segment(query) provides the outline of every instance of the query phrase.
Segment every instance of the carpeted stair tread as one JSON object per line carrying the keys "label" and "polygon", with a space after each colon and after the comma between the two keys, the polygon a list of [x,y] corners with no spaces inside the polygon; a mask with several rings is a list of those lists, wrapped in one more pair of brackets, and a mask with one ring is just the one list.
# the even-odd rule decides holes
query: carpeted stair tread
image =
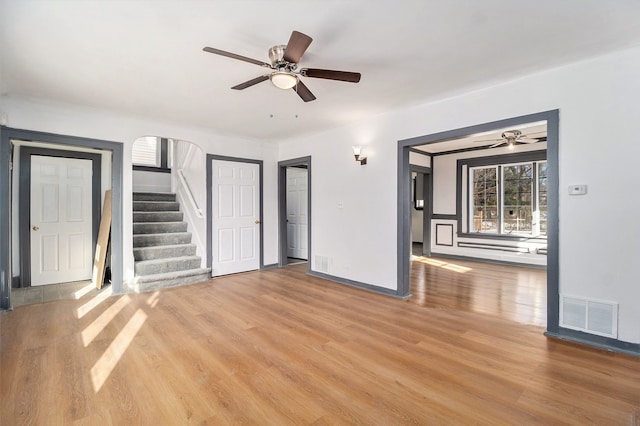
{"label": "carpeted stair tread", "polygon": [[138,247],[133,249],[134,259],[135,261],[139,261],[168,258],[172,257],[193,256],[196,254],[196,244],[176,244],[174,245],[163,245],[143,247]]}
{"label": "carpeted stair tread", "polygon": [[211,268],[196,268],[194,269],[136,277],[133,282],[128,285],[129,289],[134,292],[140,292],[151,291],[159,289],[173,287],[181,285],[203,282],[211,278],[210,274]]}
{"label": "carpeted stair tread", "polygon": [[133,212],[164,211],[179,211],[179,202],[175,201],[133,201]]}
{"label": "carpeted stair tread", "polygon": [[183,256],[181,257],[176,257],[148,260],[135,262],[134,267],[136,275],[148,275],[191,269],[195,269],[201,266],[201,257],[197,256]]}
{"label": "carpeted stair tread", "polygon": [[166,245],[187,244],[191,243],[192,234],[189,232],[180,232],[178,233],[167,233],[145,234],[141,234],[133,235],[133,248],[144,247]]}
{"label": "carpeted stair tread", "polygon": [[154,192],[133,192],[133,201],[176,201],[176,193]]}
{"label": "carpeted stair tread", "polygon": [[146,211],[142,212],[133,212],[133,223],[139,223],[146,222],[144,223],[161,222],[181,222],[183,219],[183,212],[177,211]]}
{"label": "carpeted stair tread", "polygon": [[187,222],[133,222],[133,231],[134,235],[145,234],[173,233],[182,232],[187,232]]}

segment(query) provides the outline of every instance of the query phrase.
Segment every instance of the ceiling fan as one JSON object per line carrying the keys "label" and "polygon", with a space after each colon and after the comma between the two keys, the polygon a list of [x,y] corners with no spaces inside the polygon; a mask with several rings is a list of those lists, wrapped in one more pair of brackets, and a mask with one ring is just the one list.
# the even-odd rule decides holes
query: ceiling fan
{"label": "ceiling fan", "polygon": [[298,70],[298,63],[312,41],[312,38],[298,31],[293,31],[287,45],[277,45],[270,48],[268,53],[271,63],[261,61],[211,47],[204,47],[203,51],[255,64],[270,69],[268,73],[231,87],[235,90],[242,90],[269,79],[277,87],[283,89],[292,88],[305,103],[317,99],[301,80],[299,76],[350,82],[355,83],[360,82],[361,73],[311,68],[302,68]]}
{"label": "ceiling fan", "polygon": [[534,138],[528,137],[531,135],[525,135],[519,130],[511,130],[505,131],[501,134],[501,138],[497,139],[482,140],[476,141],[476,143],[491,142],[498,142],[488,148],[493,148],[498,147],[502,145],[507,145],[510,149],[514,148],[516,144],[529,144],[538,142],[546,139],[546,137]]}

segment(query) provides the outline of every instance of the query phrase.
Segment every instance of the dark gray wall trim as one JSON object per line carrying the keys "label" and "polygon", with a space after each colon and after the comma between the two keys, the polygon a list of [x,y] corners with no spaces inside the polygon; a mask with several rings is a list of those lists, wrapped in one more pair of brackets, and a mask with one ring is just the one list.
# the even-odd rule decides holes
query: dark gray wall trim
{"label": "dark gray wall trim", "polygon": [[74,146],[92,148],[105,151],[111,151],[112,157],[111,171],[112,181],[112,221],[111,244],[112,256],[111,260],[112,282],[112,292],[118,294],[122,292],[123,270],[123,225],[122,194],[123,178],[123,143],[117,142],[20,129],[0,127],[0,202],[0,246],[0,309],[10,309],[10,295],[9,278],[11,274],[11,239],[10,226],[11,210],[10,187],[11,183],[10,168],[11,151],[10,140],[16,139],[41,142],[56,145]]}
{"label": "dark gray wall trim", "polygon": [[409,204],[410,189],[409,174],[409,149],[413,146],[429,144],[448,140],[452,140],[477,133],[486,132],[513,126],[540,121],[547,121],[547,127],[548,197],[548,224],[547,295],[547,330],[551,332],[557,332],[559,325],[559,279],[558,254],[559,250],[558,229],[559,172],[558,166],[559,120],[559,111],[558,109],[490,122],[402,140],[398,141],[397,186],[397,233],[398,237],[397,246],[398,292],[403,295],[409,292],[409,280],[410,256],[408,251],[410,243],[410,220],[407,212]]}
{"label": "dark gray wall trim", "polygon": [[409,148],[412,144],[405,144],[401,141],[398,146],[397,181],[397,289],[397,295],[400,297],[410,297],[410,257],[412,252],[410,199],[411,177],[409,158]]}
{"label": "dark gray wall trim", "polygon": [[410,171],[420,173],[423,175],[423,198],[425,204],[423,210],[423,235],[422,256],[429,256],[431,251],[431,221],[433,214],[433,185],[432,168],[428,167],[410,164]]}
{"label": "dark gray wall trim", "polygon": [[263,270],[275,269],[280,267],[278,263],[274,263],[272,264],[268,264],[263,266],[262,269]]}
{"label": "dark gray wall trim", "polygon": [[432,219],[437,220],[457,220],[457,215],[455,214],[432,214]]}
{"label": "dark gray wall trim", "polygon": [[400,296],[393,290],[368,284],[335,276],[319,272],[314,271],[310,271],[308,274],[312,276],[341,284],[376,293],[381,294],[386,296],[390,296],[405,299],[411,296],[410,294],[405,296]]}
{"label": "dark gray wall trim", "polygon": [[[436,238],[435,245],[438,246],[446,246],[453,247],[454,236],[453,233],[453,224],[444,224],[438,223],[435,228],[436,232]],[[438,243],[441,229],[443,233],[445,228],[447,230],[446,231],[450,236],[452,242],[450,244]]]}
{"label": "dark gray wall trim", "polygon": [[11,308],[10,297],[10,289],[12,285],[11,256],[11,149],[10,140],[8,136],[9,130],[5,127],[0,125],[0,309],[6,310]]}
{"label": "dark gray wall trim", "polygon": [[169,154],[168,145],[168,139],[164,138],[160,138],[160,168],[163,169],[168,169],[170,170],[168,166],[168,152]]}
{"label": "dark gray wall trim", "polygon": [[169,168],[165,168],[149,166],[133,165],[132,168],[135,171],[155,172],[158,173],[171,173],[171,169]]}
{"label": "dark gray wall trim", "polygon": [[311,156],[306,156],[293,159],[278,161],[278,228],[279,254],[278,265],[282,267],[287,265],[287,240],[286,185],[286,169],[289,167],[303,167],[307,169],[307,217],[308,221],[307,232],[307,243],[308,249],[307,258],[307,272],[312,272],[312,243],[311,239],[312,221],[312,208],[311,204],[312,186],[312,164]]}
{"label": "dark gray wall trim", "polygon": [[546,331],[544,335],[554,338],[571,342],[592,346],[606,350],[622,353],[634,356],[640,357],[640,344],[626,342],[614,339],[564,328],[560,326],[557,332]]}
{"label": "dark gray wall trim", "polygon": [[559,111],[555,110],[546,113],[547,127],[547,212],[548,216],[547,227],[547,332],[559,332],[559,308],[560,304],[559,289],[559,155]]}
{"label": "dark gray wall trim", "polygon": [[206,206],[206,217],[207,222],[205,227],[207,231],[206,240],[206,256],[207,254],[206,264],[208,268],[212,268],[212,237],[211,233],[212,211],[212,201],[211,190],[213,182],[212,167],[212,160],[216,160],[256,164],[259,166],[259,217],[260,225],[259,229],[260,243],[260,250],[259,259],[260,269],[264,269],[264,235],[263,212],[263,188],[264,184],[263,173],[263,161],[261,160],[206,154],[206,175],[207,183]]}
{"label": "dark gray wall trim", "polygon": [[[463,198],[467,196],[462,191],[462,183],[465,178],[464,171],[466,166],[467,174],[470,167],[477,167],[517,163],[538,161],[542,161],[546,160],[546,150],[539,150],[519,153],[487,156],[462,159],[457,160],[456,180],[456,212],[458,224],[458,235],[463,236],[468,236],[473,234],[462,232],[462,225]],[[496,233],[495,238],[511,237]],[[502,194],[498,193],[499,203]],[[500,227],[502,224],[502,214],[500,218]]]}
{"label": "dark gray wall trim", "polygon": [[14,288],[20,288],[21,286],[21,280],[19,276],[13,276],[11,280],[11,287]]}
{"label": "dark gray wall trim", "polygon": [[31,230],[30,218],[31,208],[31,155],[88,160],[92,161],[92,260],[94,259],[99,223],[102,214],[101,209],[102,194],[101,185],[101,168],[102,156],[96,153],[62,150],[57,150],[22,145],[20,149],[19,196],[19,234],[21,287],[31,287]]}

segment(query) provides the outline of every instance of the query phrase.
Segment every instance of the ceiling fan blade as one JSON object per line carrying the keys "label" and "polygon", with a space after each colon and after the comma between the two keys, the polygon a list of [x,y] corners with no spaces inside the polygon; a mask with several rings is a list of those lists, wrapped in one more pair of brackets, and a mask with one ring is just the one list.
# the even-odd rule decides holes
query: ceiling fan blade
{"label": "ceiling fan blade", "polygon": [[272,68],[271,65],[265,62],[250,58],[240,55],[218,49],[213,48],[209,47],[203,47],[203,51],[235,59],[247,62],[261,66],[265,67]]}
{"label": "ceiling fan blade", "polygon": [[269,75],[263,75],[247,81],[245,82],[232,87],[231,89],[240,90],[250,87],[261,82],[269,79]]}
{"label": "ceiling fan blade", "polygon": [[506,141],[502,141],[500,142],[490,146],[489,148],[494,148],[506,143]]}
{"label": "ceiling fan blade", "polygon": [[504,142],[504,139],[500,138],[496,139],[492,139],[482,140],[473,141],[473,143],[478,143],[495,142]]}
{"label": "ceiling fan blade", "polygon": [[526,137],[522,137],[517,139],[517,142],[526,143],[534,143],[539,141],[539,139]]}
{"label": "ceiling fan blade", "polygon": [[296,85],[292,88],[300,97],[304,102],[309,102],[315,100],[316,98],[313,94],[307,87],[299,78],[298,81]]}
{"label": "ceiling fan blade", "polygon": [[308,77],[335,80],[356,83],[360,81],[361,75],[360,73],[352,72],[341,71],[309,68],[300,69],[300,73],[304,76]]}
{"label": "ceiling fan blade", "polygon": [[284,52],[283,59],[288,62],[294,63],[298,63],[301,58],[309,46],[313,39],[310,37],[300,32],[296,31],[292,31],[289,41],[286,47]]}

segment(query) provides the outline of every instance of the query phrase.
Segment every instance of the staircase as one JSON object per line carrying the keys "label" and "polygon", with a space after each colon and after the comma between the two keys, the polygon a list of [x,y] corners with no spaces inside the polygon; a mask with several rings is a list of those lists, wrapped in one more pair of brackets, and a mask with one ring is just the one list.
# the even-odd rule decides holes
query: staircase
{"label": "staircase", "polygon": [[180,204],[176,200],[176,195],[172,193],[139,193],[133,193],[133,250],[135,262],[135,278],[129,286],[132,291],[139,292],[197,282],[205,281],[210,278],[210,269],[201,267],[201,257],[196,255],[196,245],[191,243],[191,233],[187,232],[187,223],[183,221],[183,214],[180,210]]}

